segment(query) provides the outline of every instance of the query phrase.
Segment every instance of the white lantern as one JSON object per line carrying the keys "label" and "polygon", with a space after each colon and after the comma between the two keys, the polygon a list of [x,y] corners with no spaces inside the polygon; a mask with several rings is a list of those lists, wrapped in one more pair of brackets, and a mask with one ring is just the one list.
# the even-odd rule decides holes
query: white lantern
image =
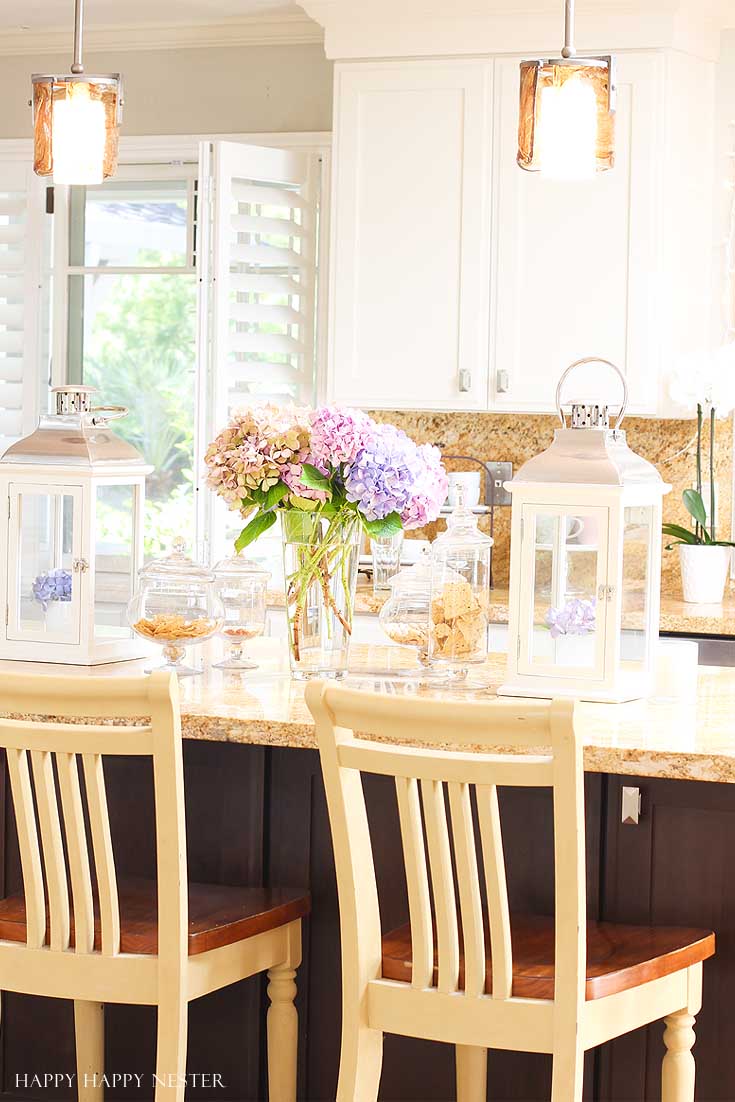
{"label": "white lantern", "polygon": [[134,636],[126,620],[126,610],[141,561],[145,476],[151,469],[137,450],[111,432],[107,422],[128,412],[122,407],[91,407],[92,387],[74,386],[55,388],[56,413],[42,416],[37,430],[8,449],[0,460],[0,573],[5,589],[5,614],[0,627],[0,658],[92,665],[147,655],[147,646]]}
{"label": "white lantern", "polygon": [[[619,702],[645,696],[652,690],[659,622],[662,496],[670,490],[653,466],[630,449],[621,426],[627,402],[627,387],[622,373],[610,362],[593,357],[575,362],[564,372],[557,388],[556,403],[562,425],[548,450],[524,464],[507,487],[512,493],[512,518],[508,673],[500,694],[551,698],[561,696],[586,700]],[[607,363],[621,378],[625,394],[614,429],[609,427],[607,406],[573,404],[569,426],[561,406],[561,386],[572,368],[591,362]]]}

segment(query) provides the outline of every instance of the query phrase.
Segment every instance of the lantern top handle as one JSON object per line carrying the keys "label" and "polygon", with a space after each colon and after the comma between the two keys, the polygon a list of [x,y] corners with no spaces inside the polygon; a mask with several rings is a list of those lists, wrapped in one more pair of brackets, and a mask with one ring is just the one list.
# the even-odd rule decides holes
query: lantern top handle
{"label": "lantern top handle", "polygon": [[612,362],[602,357],[590,356],[578,360],[569,365],[562,374],[557,385],[555,399],[555,404],[563,428],[567,428],[567,421],[561,405],[561,395],[564,382],[573,370],[580,366],[592,363],[600,363],[607,366],[616,373],[621,382],[623,390],[623,396],[617,418],[613,427],[613,431],[620,429],[626,412],[628,401],[628,386],[623,372]]}

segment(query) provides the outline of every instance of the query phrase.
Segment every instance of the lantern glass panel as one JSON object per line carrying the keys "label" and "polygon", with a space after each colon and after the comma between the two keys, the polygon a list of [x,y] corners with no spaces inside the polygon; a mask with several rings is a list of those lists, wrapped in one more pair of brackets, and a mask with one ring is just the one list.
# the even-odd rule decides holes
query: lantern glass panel
{"label": "lantern glass panel", "polygon": [[654,513],[653,505],[640,506],[629,506],[624,509],[622,582],[623,598],[621,649],[621,660],[629,668],[640,670],[647,666],[650,643],[649,615],[651,542]]}
{"label": "lantern glass panel", "polygon": [[542,508],[534,511],[530,517],[533,535],[531,568],[533,572],[533,603],[528,642],[528,673],[547,672],[551,669],[568,668],[601,671],[604,625],[597,595],[605,565],[605,552],[598,541],[605,510],[595,509],[573,511]]}
{"label": "lantern glass panel", "polygon": [[17,524],[10,527],[16,534],[15,546],[11,548],[11,568],[16,582],[14,600],[9,604],[9,637],[52,638],[57,642],[78,643],[80,632],[78,574],[74,572],[75,538],[79,515],[79,492],[62,488],[56,491],[45,488],[25,487],[11,491],[11,512],[16,512]]}
{"label": "lantern glass panel", "polygon": [[105,485],[96,488],[96,498],[94,623],[95,635],[98,640],[113,639],[128,639],[132,637],[126,614],[127,606],[133,594],[134,584],[136,534],[135,527],[137,488],[130,485]]}

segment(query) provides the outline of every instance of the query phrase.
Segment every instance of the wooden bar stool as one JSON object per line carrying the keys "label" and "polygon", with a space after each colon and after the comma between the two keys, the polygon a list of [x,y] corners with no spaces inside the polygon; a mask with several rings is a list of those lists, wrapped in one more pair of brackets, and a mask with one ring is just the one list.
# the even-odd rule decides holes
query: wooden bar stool
{"label": "wooden bar stool", "polygon": [[[341,917],[343,1016],[338,1102],[373,1102],[378,1097],[384,1032],[447,1042],[456,1046],[458,1102],[486,1102],[488,1048],[549,1053],[553,1055],[552,1102],[581,1102],[584,1050],[664,1017],[663,1102],[693,1102],[695,1070],[692,1054],[694,1017],[701,1005],[702,961],[714,953],[714,934],[704,930],[630,926],[586,921],[586,901],[582,751],[574,730],[572,702],[503,701],[482,703],[394,698],[311,682],[305,695],[316,722],[334,846]],[[498,786],[550,787],[554,796],[555,916],[510,915],[497,790]],[[361,779],[362,772],[395,777],[411,924],[382,936],[373,859]],[[512,748],[513,753],[445,751],[446,742],[475,749],[489,745]]]}
{"label": "wooden bar stool", "polygon": [[[301,918],[309,912],[309,896],[297,891],[188,884],[181,735],[177,678],[158,672],[147,678],[5,677],[0,692],[0,713],[80,719],[87,717],[151,717],[146,727],[0,719],[0,746],[6,750],[23,874],[23,894],[0,900],[0,989],[74,1000],[79,1099],[86,1102],[103,1099],[104,1045],[104,1002],[156,1005],[158,1010],[155,1100],[184,1100],[188,1002],[258,972],[268,971],[270,1005],[267,1018],[269,1095],[273,1102],[296,1102],[297,1026],[295,972],[301,956]],[[155,802],[157,881],[125,880],[116,875],[103,771],[104,755],[128,755],[152,758]]]}

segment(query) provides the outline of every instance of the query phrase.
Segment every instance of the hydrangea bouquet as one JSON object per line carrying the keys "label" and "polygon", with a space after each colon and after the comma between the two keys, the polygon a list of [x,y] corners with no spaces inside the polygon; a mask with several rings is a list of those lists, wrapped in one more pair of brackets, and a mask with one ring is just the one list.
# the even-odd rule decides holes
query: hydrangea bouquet
{"label": "hydrangea bouquet", "polygon": [[[294,561],[285,565],[292,663],[301,661],[306,631],[305,621],[307,604],[311,618],[313,602],[309,594],[320,593],[325,608],[332,611],[345,638],[342,648],[346,661],[346,642],[351,634],[358,537],[362,530],[374,538],[424,526],[437,517],[446,495],[447,479],[437,447],[417,444],[402,431],[390,424],[378,424],[361,411],[327,406],[314,409],[265,405],[239,411],[207,450],[208,485],[247,521],[235,544],[239,552],[283,517],[285,541],[300,547]],[[330,634],[329,616],[324,621]]]}

